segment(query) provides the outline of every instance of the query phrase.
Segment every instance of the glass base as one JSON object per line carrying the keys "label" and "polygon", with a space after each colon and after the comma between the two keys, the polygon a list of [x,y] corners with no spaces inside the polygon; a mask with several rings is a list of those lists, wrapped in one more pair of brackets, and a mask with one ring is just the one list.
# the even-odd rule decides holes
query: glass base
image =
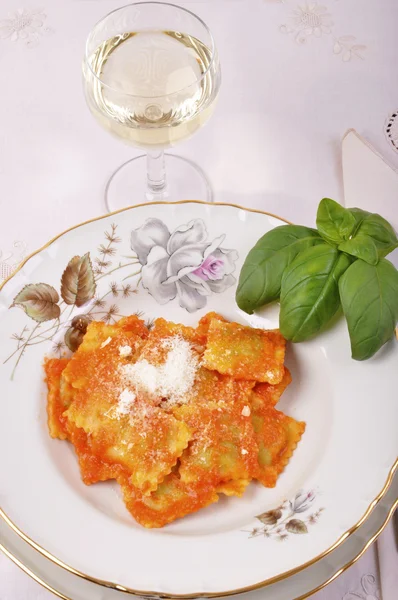
{"label": "glass base", "polygon": [[213,202],[213,194],[210,184],[201,168],[191,161],[182,157],[165,153],[166,185],[162,190],[154,192],[149,189],[147,184],[146,155],[141,155],[126,162],[115,171],[108,181],[105,192],[105,205],[108,212],[112,212],[122,208],[147,202],[157,201],[202,200],[209,202]]}

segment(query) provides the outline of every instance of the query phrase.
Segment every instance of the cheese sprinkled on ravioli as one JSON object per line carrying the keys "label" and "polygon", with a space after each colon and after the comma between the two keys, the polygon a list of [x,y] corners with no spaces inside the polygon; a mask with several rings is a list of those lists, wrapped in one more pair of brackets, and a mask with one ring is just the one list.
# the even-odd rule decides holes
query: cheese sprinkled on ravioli
{"label": "cheese sprinkled on ravioli", "polygon": [[163,341],[162,347],[168,351],[165,362],[159,365],[155,365],[143,359],[135,363],[122,366],[121,371],[127,384],[134,388],[138,392],[143,392],[167,400],[168,406],[187,402],[189,393],[193,386],[199,365],[199,358],[189,342],[179,336],[173,336]]}

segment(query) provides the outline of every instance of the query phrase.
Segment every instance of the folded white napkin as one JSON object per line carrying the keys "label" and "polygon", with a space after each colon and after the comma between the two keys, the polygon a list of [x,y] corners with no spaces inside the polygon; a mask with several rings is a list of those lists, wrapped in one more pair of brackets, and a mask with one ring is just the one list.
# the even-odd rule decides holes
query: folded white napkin
{"label": "folded white napkin", "polygon": [[[398,231],[398,171],[388,164],[382,156],[364,139],[356,131],[352,129],[345,134],[342,144],[342,155],[345,207],[358,207],[371,212],[376,212],[388,220],[394,228]],[[398,267],[398,249],[387,257]]]}
{"label": "folded white napkin", "polygon": [[[354,130],[349,130],[344,136],[342,144],[342,156],[345,205],[351,207],[355,206],[373,212],[377,212],[385,218],[398,230],[398,172],[364,139]],[[392,520],[385,531],[380,537],[375,546],[378,557],[381,596],[383,600],[393,600],[397,599],[398,581],[398,572],[396,568],[398,557],[398,549]],[[398,267],[398,249],[386,257]],[[364,561],[356,563],[362,568]],[[367,598],[372,596],[366,594],[360,597]],[[368,554],[373,552],[369,549]]]}

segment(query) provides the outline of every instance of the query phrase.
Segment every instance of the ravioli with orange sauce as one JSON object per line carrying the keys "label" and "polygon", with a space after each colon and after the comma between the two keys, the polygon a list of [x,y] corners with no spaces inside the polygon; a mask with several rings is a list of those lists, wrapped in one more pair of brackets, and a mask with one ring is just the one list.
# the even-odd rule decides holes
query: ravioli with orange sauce
{"label": "ravioli with orange sauce", "polygon": [[75,449],[83,481],[87,485],[113,478],[120,484],[127,510],[144,527],[160,527],[216,502],[220,495],[241,496],[251,481],[256,480],[266,487],[274,487],[280,474],[290,459],[305,429],[305,425],[275,409],[275,405],[292,378],[284,365],[285,341],[278,331],[265,331],[231,323],[216,313],[208,313],[194,328],[158,319],[151,330],[137,316],[125,317],[112,326],[101,322],[91,322],[80,346],[71,358],[47,359],[44,364],[48,389],[47,407],[50,436],[71,442]]}

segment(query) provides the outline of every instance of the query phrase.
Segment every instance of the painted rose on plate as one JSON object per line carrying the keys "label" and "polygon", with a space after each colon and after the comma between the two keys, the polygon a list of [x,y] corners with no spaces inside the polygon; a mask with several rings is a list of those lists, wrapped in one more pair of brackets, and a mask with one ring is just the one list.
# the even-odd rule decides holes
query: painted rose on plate
{"label": "painted rose on plate", "polygon": [[209,240],[205,224],[202,219],[194,219],[187,224],[179,226],[171,233],[163,221],[151,217],[140,227],[131,232],[131,248],[137,255],[142,268],[142,284],[159,304],[165,304],[177,298],[181,307],[192,313],[206,306],[207,297],[213,293],[221,293],[236,283],[236,278],[232,275],[238,255],[236,251],[221,247],[226,235]]}

